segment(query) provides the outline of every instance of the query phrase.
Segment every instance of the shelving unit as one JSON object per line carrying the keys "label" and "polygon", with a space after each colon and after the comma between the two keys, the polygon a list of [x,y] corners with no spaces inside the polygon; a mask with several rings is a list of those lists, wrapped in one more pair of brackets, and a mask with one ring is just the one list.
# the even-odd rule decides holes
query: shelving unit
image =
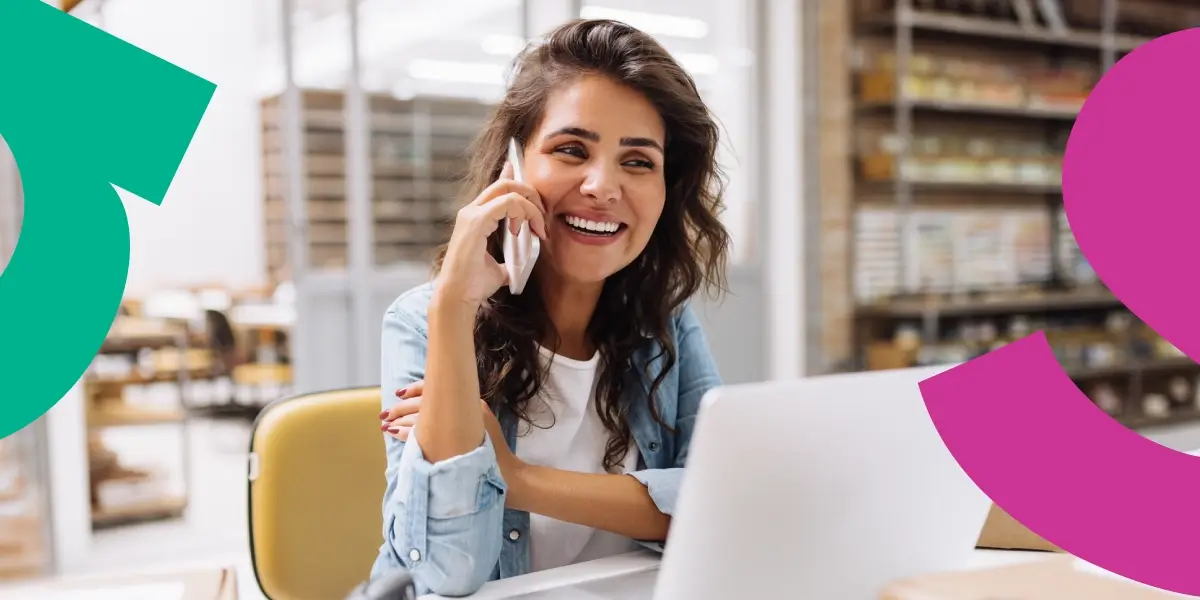
{"label": "shelving unit", "polygon": [[[493,107],[485,103],[459,99],[420,98],[403,101],[387,95],[368,96],[371,160],[374,263],[382,266],[408,261],[429,261],[433,251],[449,237],[461,176],[467,168],[465,156],[472,138],[481,128]],[[347,263],[346,143],[344,97],[341,92],[307,91],[302,94],[305,215],[289,215],[285,201],[284,142],[281,130],[281,97],[262,100],[267,258],[270,282],[288,281],[288,228],[307,239],[309,265],[315,269],[344,271]]]}
{"label": "shelving unit", "polygon": [[37,436],[42,432],[36,423],[0,441],[0,582],[37,577],[49,572],[51,565],[50,545],[48,541],[49,520],[45,495],[47,487],[42,479],[38,465],[39,455]]}
{"label": "shelving unit", "polygon": [[[187,395],[192,381],[211,377],[214,371],[210,353],[203,337],[183,325],[169,321],[123,315],[118,317],[84,379],[93,528],[98,529],[131,522],[181,517],[188,504],[190,466]],[[126,466],[118,452],[112,451],[107,434],[113,429],[172,427],[177,429],[179,475],[182,480],[182,489],[174,489],[171,469],[157,465],[151,468]],[[155,452],[167,453],[169,449],[154,447]]]}
{"label": "shelving unit", "polygon": [[1037,330],[1044,330],[1062,365],[1087,395],[1125,424],[1135,428],[1200,419],[1200,368],[1138,321],[1100,283],[1075,244],[1062,207],[1061,160],[1071,127],[1091,88],[1118,59],[1154,37],[1200,23],[1200,4],[1173,0],[860,0],[825,9],[820,19],[822,45],[833,58],[822,69],[822,155],[821,223],[848,226],[848,236],[831,226],[823,226],[821,248],[847,238],[848,249],[824,253],[821,305],[829,317],[823,320],[822,343],[830,372],[965,361]]}

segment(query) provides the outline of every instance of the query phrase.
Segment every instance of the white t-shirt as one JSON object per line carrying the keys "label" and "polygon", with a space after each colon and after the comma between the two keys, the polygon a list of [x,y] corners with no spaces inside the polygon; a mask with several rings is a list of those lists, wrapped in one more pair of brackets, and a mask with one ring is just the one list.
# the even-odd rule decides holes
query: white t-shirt
{"label": "white t-shirt", "polygon": [[[609,436],[597,413],[594,393],[599,361],[598,353],[589,360],[581,361],[555,355],[539,346],[540,360],[550,362],[548,378],[538,397],[531,399],[527,411],[530,422],[519,422],[516,455],[527,463],[576,472],[605,473],[603,461]],[[614,555],[634,550],[638,547],[630,538],[530,513],[530,547],[531,571],[538,571]],[[636,445],[632,444],[624,462],[624,472],[631,472],[637,468],[638,455]]]}

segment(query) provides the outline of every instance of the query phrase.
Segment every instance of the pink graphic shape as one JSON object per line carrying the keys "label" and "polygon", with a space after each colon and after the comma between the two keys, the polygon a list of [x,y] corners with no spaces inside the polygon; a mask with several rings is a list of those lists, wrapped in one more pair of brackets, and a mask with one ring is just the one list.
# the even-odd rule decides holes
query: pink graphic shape
{"label": "pink graphic shape", "polygon": [[[1154,587],[1200,597],[1200,460],[1153,443],[1102,413],[1065,374],[1041,332],[921,383],[927,408],[944,442],[968,475],[994,502],[1031,530],[1070,553],[1111,572]],[[1194,360],[1200,353],[1200,274],[1185,265],[1200,255],[1200,29],[1189,29],[1148,42],[1117,63],[1095,88],[1074,125],[1063,163],[1064,202],[1073,233],[1098,275],[1131,311]]]}
{"label": "pink graphic shape", "polygon": [[1043,333],[1037,333],[921,382],[920,389],[935,426],[951,454],[979,488],[1017,521],[1074,556],[1124,577],[1165,590],[1200,597],[1200,460],[1157,444],[1132,431],[1099,410],[1058,365]]}
{"label": "pink graphic shape", "polygon": [[1079,246],[1101,279],[1128,308],[1161,335],[1192,358],[1200,356],[1200,271],[1186,266],[1200,258],[1200,29],[1190,29],[1159,38],[1142,46],[1116,64],[1092,92],[1073,127],[1062,164],[1065,211]]}

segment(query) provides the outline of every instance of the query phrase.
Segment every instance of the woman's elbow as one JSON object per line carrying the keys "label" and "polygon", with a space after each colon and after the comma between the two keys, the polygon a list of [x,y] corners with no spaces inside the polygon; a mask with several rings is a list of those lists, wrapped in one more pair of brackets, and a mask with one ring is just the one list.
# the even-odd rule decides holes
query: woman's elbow
{"label": "woman's elbow", "polygon": [[461,597],[473,595],[491,580],[499,559],[499,546],[491,544],[473,544],[465,545],[456,544],[430,548],[430,556],[415,559],[413,555],[405,557],[406,566],[411,572],[419,595],[432,594],[447,597]]}
{"label": "woman's elbow", "polygon": [[[409,527],[416,524],[398,522],[391,539],[395,553],[412,574],[420,594],[431,593],[447,597],[469,596],[477,592],[492,578],[500,559],[502,546],[503,504],[500,500],[485,504],[483,509],[473,513],[450,518],[426,518],[423,526]],[[404,532],[424,530],[424,535],[419,538],[408,537]]]}

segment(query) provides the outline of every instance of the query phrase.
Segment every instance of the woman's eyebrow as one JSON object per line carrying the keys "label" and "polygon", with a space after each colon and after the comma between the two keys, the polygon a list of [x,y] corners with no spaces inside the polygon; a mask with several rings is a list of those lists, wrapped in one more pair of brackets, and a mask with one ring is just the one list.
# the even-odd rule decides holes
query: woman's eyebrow
{"label": "woman's eyebrow", "polygon": [[[543,139],[549,139],[558,135],[573,135],[594,142],[598,142],[601,137],[598,133],[581,127],[569,126],[557,129],[547,134]],[[652,139],[643,137],[624,137],[620,139],[621,146],[655,148],[660,152],[664,152],[662,145],[658,142]]]}
{"label": "woman's eyebrow", "polygon": [[623,146],[638,147],[649,147],[657,149],[660,152],[664,152],[662,146],[656,141],[650,138],[638,137],[627,137],[621,138],[620,143]]}

